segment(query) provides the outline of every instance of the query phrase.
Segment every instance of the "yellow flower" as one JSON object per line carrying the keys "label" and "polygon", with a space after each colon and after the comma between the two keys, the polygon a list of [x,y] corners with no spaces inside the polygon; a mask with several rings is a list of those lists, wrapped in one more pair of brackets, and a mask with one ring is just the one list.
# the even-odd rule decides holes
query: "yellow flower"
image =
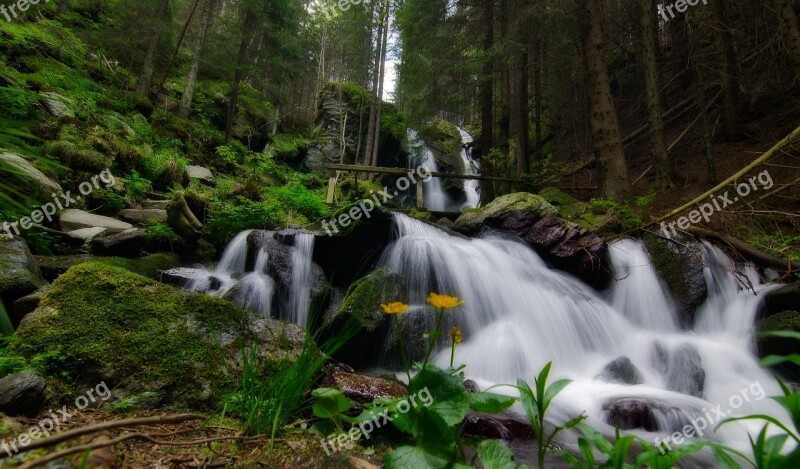
{"label": "yellow flower", "polygon": [[385,314],[397,314],[406,312],[409,308],[408,305],[401,302],[394,302],[387,304],[381,304],[380,306]]}
{"label": "yellow flower", "polygon": [[436,293],[430,293],[429,297],[427,298],[427,302],[433,306],[438,309],[447,309],[454,308],[465,303],[458,298]]}
{"label": "yellow flower", "polygon": [[450,333],[450,337],[452,341],[454,344],[458,344],[463,342],[463,338],[462,331],[457,327],[452,327]]}

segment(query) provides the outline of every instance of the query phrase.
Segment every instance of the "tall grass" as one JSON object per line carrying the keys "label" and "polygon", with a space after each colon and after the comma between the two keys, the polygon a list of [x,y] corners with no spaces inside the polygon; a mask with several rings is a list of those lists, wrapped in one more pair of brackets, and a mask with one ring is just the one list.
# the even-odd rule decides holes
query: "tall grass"
{"label": "tall grass", "polygon": [[11,319],[6,310],[1,300],[0,301],[0,336],[7,335],[12,335],[14,332],[13,323],[12,325]]}

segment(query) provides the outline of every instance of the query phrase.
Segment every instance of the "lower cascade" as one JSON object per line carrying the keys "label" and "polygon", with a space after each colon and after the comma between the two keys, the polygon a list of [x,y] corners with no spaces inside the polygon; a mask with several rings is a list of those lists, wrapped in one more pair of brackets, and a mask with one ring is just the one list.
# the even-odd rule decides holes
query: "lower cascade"
{"label": "lower cascade", "polygon": [[[720,440],[739,448],[748,448],[748,434],[761,430],[761,422],[728,424],[717,433],[712,430],[725,417],[763,413],[785,419],[783,408],[767,397],[782,394],[779,386],[767,372],[761,369],[753,353],[753,322],[763,293],[773,287],[762,284],[752,265],[743,268],[747,282],[742,282],[732,261],[720,250],[708,244],[702,245],[708,260],[705,272],[710,296],[697,313],[696,324],[690,330],[681,330],[675,307],[658,277],[641,242],[629,238],[616,241],[609,247],[615,281],[603,295],[571,276],[549,268],[537,254],[520,242],[493,234],[475,240],[459,237],[406,216],[395,214],[396,240],[386,249],[380,264],[408,280],[411,323],[427,322],[430,329],[433,314],[424,304],[428,292],[442,292],[462,298],[466,304],[446,316],[444,330],[457,325],[463,332],[464,342],[457,350],[455,364],[466,364],[466,377],[477,382],[483,390],[498,384],[514,384],[519,377],[529,382],[551,360],[555,377],[574,380],[555,400],[550,415],[559,424],[586,412],[587,423],[613,436],[615,426],[653,440],[667,436],[700,419],[706,422],[705,438]],[[435,360],[439,366],[449,366],[450,350],[444,343]],[[497,387],[492,391],[513,394],[513,387]]]}

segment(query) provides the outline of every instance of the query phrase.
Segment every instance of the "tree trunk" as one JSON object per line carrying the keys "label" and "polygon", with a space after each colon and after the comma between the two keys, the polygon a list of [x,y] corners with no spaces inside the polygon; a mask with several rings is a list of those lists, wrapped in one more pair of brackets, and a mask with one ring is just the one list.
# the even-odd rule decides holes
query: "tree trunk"
{"label": "tree trunk", "polygon": [[[501,69],[500,95],[501,99],[500,106],[500,115],[498,123],[499,136],[498,137],[498,144],[501,150],[508,155],[510,152],[510,147],[509,143],[511,134],[511,90],[512,90],[510,65],[508,57],[504,57],[501,62],[502,71]],[[510,18],[508,12],[508,0],[500,0],[500,17],[499,26],[501,38],[501,44],[509,42],[509,24]]]}
{"label": "tree trunk", "polygon": [[376,36],[375,60],[373,65],[372,88],[372,101],[370,109],[368,129],[366,146],[364,155],[363,164],[369,166],[371,163],[371,159],[373,152],[373,146],[375,143],[375,120],[380,102],[380,96],[378,96],[378,83],[380,72],[380,60],[382,48],[383,31],[384,25],[382,20],[383,16],[383,2],[381,2],[378,11],[378,30]]}
{"label": "tree trunk", "polygon": [[375,122],[374,141],[371,158],[371,166],[378,167],[378,159],[380,144],[380,135],[382,108],[382,99],[384,87],[385,73],[385,65],[388,46],[389,21],[390,5],[388,0],[386,0],[384,9],[385,10],[382,21],[384,25],[383,31],[382,44],[380,55],[380,66],[378,84],[378,105]]}
{"label": "tree trunk", "polygon": [[240,89],[240,84],[242,80],[247,59],[247,55],[248,47],[251,41],[251,31],[255,24],[255,15],[252,10],[248,10],[243,21],[243,29],[241,42],[237,57],[235,73],[231,88],[226,118],[225,133],[225,142],[227,143],[231,138],[237,112]]}
{"label": "tree trunk", "polygon": [[[529,82],[529,56],[528,47],[531,45],[524,39],[519,56],[518,75],[516,82],[517,86],[516,118],[517,164],[517,176],[521,177],[525,174],[530,173],[529,142],[529,94],[528,90]],[[520,21],[519,37],[522,38],[528,37],[524,29],[528,26],[526,21]]]}
{"label": "tree trunk", "polygon": [[544,158],[543,151],[543,98],[544,54],[544,40],[541,38],[537,38],[534,48],[534,94],[535,136],[535,147],[534,151],[537,164],[541,164]]}
{"label": "tree trunk", "polygon": [[610,82],[603,52],[603,45],[606,39],[602,24],[602,19],[599,0],[583,0],[583,7],[580,13],[584,63],[586,75],[586,89],[589,119],[598,175],[598,188],[602,197],[617,199],[626,199],[631,191],[616,109],[611,91]]}
{"label": "tree trunk", "polygon": [[200,57],[202,53],[203,45],[206,36],[211,22],[214,0],[205,0],[205,2],[196,39],[193,48],[193,53],[192,62],[186,80],[185,89],[180,102],[177,113],[179,116],[188,117],[190,113],[194,94],[196,90],[199,67]]}
{"label": "tree trunk", "polygon": [[653,164],[656,170],[656,183],[661,190],[673,186],[672,175],[672,166],[669,159],[664,132],[663,108],[660,95],[661,83],[657,61],[657,43],[655,23],[656,13],[653,0],[639,0],[641,37],[640,38],[640,58],[643,68],[647,107],[650,126],[650,144],[653,160]]}
{"label": "tree trunk", "polygon": [[798,21],[793,8],[792,3],[786,0],[773,0],[774,7],[780,16],[780,23],[781,31],[787,52],[794,67],[795,77],[795,86],[797,80],[800,75],[800,31],[798,28]]}
{"label": "tree trunk", "polygon": [[59,3],[58,8],[56,12],[56,16],[59,16],[65,13],[69,7],[70,1],[71,0],[60,0]]}
{"label": "tree trunk", "polygon": [[739,135],[738,112],[739,101],[738,76],[738,69],[733,35],[725,20],[725,3],[716,1],[710,10],[714,18],[715,41],[722,57],[721,65],[722,65],[721,81],[724,92],[723,107],[723,120],[725,135],[728,140],[735,140]]}
{"label": "tree trunk", "polygon": [[202,0],[195,0],[189,15],[185,23],[179,38],[167,64],[164,71],[164,75],[158,89],[163,89],[165,83],[168,78],[172,66],[181,48],[187,32],[196,12],[198,6]]}
{"label": "tree trunk", "polygon": [[[143,68],[137,84],[137,91],[143,94],[147,94],[151,85],[154,72],[156,53],[164,32],[164,25],[159,22],[155,22],[154,28],[143,66]],[[161,19],[166,19],[169,14],[170,1],[162,1]]]}
{"label": "tree trunk", "polygon": [[[494,0],[483,0],[483,21],[485,30],[484,45],[485,63],[483,67],[483,75],[481,83],[481,128],[480,147],[482,158],[482,175],[490,176],[494,173],[489,156],[494,145],[493,136],[494,117],[493,116],[494,104],[493,81],[494,70],[492,52],[494,45]],[[486,181],[481,184],[481,200],[484,205],[494,199],[494,190],[491,182]]]}

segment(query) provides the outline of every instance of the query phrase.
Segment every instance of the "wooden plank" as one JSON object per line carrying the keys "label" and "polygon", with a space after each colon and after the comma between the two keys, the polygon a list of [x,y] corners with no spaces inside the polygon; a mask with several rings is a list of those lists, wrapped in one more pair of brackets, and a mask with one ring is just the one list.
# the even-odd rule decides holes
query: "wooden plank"
{"label": "wooden plank", "polygon": [[416,185],[416,207],[418,211],[424,211],[425,206],[424,199],[424,188],[423,190],[424,184],[419,180]]}
{"label": "wooden plank", "polygon": [[327,204],[332,204],[334,203],[336,183],[336,177],[334,172],[329,179],[327,194],[326,201]]}
{"label": "wooden plank", "polygon": [[[324,166],[329,170],[344,171],[358,173],[371,173],[393,175],[404,175],[415,174],[415,180],[419,177],[413,170],[397,168],[370,167],[351,165],[332,164]],[[433,177],[451,179],[474,180],[533,184],[529,181],[509,178],[459,174],[436,172],[432,172],[429,174]]]}

